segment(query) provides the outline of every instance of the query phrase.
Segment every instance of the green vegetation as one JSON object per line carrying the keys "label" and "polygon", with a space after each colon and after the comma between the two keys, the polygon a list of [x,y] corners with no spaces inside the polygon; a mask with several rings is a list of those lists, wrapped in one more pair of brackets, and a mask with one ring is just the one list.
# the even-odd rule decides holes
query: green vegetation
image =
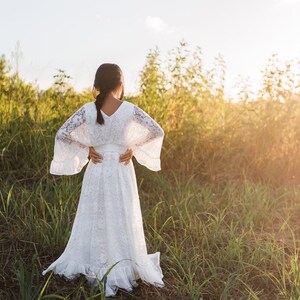
{"label": "green vegetation", "polygon": [[[162,62],[158,48],[151,50],[140,73],[140,94],[135,96],[127,95],[126,99],[146,110],[164,129],[166,133],[161,156],[162,171],[155,173],[135,163],[149,254],[159,250],[166,288],[160,289],[140,283],[133,294],[120,290],[120,299],[298,299],[300,295],[300,266],[298,261],[300,236],[299,216],[300,211],[300,97],[299,62],[280,63],[277,55],[272,55],[263,72],[261,88],[254,100],[245,80],[239,83],[239,102],[232,101],[224,96],[225,63],[221,55],[216,57],[214,67],[208,70],[204,66],[200,47],[192,52],[186,42],[181,41],[178,47],[171,50],[166,61]],[[40,272],[54,259],[59,256],[67,243],[77,206],[84,171],[74,176],[53,176],[48,172],[53,152],[54,135],[65,119],[83,104],[93,99],[90,89],[76,92],[68,82],[69,77],[64,70],[58,70],[53,86],[44,91],[21,79],[17,73],[13,74],[3,55],[0,64],[0,230],[1,239],[0,299],[100,299],[99,291],[91,291],[83,276],[71,282],[49,273],[43,277]]]}

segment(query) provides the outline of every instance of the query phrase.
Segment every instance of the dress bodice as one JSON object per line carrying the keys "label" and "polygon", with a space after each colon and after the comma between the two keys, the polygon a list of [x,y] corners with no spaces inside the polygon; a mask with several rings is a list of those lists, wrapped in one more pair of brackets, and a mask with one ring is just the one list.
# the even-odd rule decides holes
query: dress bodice
{"label": "dress bodice", "polygon": [[138,106],[125,100],[111,116],[106,115],[101,109],[102,115],[104,119],[104,124],[97,123],[97,113],[96,106],[94,101],[88,102],[78,109],[60,128],[57,132],[55,137],[54,158],[51,164],[50,173],[58,175],[69,175],[78,173],[87,162],[88,158],[89,147],[93,146],[96,149],[107,144],[114,144],[119,146],[119,149],[124,149],[131,148],[138,162],[152,170],[156,171],[160,170],[160,154],[164,135],[164,131],[158,123],[149,115]]}

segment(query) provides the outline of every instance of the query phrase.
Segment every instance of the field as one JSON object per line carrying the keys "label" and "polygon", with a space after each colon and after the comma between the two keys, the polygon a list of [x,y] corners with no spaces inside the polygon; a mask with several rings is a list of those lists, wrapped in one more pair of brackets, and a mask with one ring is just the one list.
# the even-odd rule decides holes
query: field
{"label": "field", "polygon": [[[138,95],[126,95],[125,100],[133,102],[145,110],[164,128],[165,136],[161,157],[162,171],[152,172],[134,161],[137,175],[148,253],[161,251],[161,265],[164,275],[165,288],[161,289],[141,283],[132,295],[124,290],[117,293],[120,299],[300,299],[300,267],[298,258],[300,246],[300,86],[298,64],[280,64],[276,55],[272,55],[268,65],[264,67],[261,89],[254,99],[246,82],[240,82],[239,101],[232,101],[224,96],[225,65],[221,55],[215,58],[215,67],[208,69],[204,67],[200,48],[191,51],[185,42],[180,42],[179,46],[170,52],[167,67],[164,67],[158,49],[150,50],[140,74],[140,90]],[[68,76],[64,70],[59,70],[52,87],[47,90],[41,90],[19,77],[18,73],[11,74],[8,62],[2,55],[0,66],[0,228],[1,239],[0,299],[101,299],[88,289],[83,276],[71,282],[49,273],[44,278],[40,272],[62,252],[68,240],[78,201],[84,171],[74,176],[54,176],[48,173],[53,153],[54,135],[65,119],[86,102],[93,100],[90,89],[76,92],[68,82]]]}

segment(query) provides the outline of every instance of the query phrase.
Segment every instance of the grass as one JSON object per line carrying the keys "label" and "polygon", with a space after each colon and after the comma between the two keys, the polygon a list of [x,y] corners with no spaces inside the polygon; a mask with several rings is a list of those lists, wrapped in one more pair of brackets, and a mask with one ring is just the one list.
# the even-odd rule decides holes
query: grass
{"label": "grass", "polygon": [[[143,108],[161,124],[166,133],[161,156],[162,168],[160,172],[151,172],[134,161],[138,182],[148,253],[161,251],[161,265],[164,275],[165,288],[161,289],[142,283],[131,293],[119,289],[118,299],[300,299],[300,269],[299,265],[300,227],[300,175],[299,144],[300,95],[289,86],[289,90],[284,90],[277,84],[281,79],[266,71],[264,79],[265,86],[260,95],[268,94],[269,98],[260,97],[248,102],[246,95],[238,104],[225,99],[222,90],[222,78],[217,82],[213,81],[215,69],[202,71],[196,51],[190,65],[179,49],[187,46],[182,42],[171,62],[169,77],[163,73],[158,60],[159,54],[156,50],[149,53],[145,67],[141,72],[141,95],[127,98]],[[61,254],[68,240],[80,193],[84,170],[75,176],[57,177],[49,174],[49,166],[52,158],[55,133],[64,120],[82,104],[91,100],[90,91],[76,92],[64,82],[64,73],[60,71],[59,89],[54,86],[45,91],[38,90],[15,75],[9,75],[4,59],[0,61],[0,245],[0,299],[101,299],[105,285],[105,277],[97,290],[91,289],[86,283],[83,275],[69,282],[50,272],[43,277],[41,271]],[[222,62],[216,68],[222,68]]]}
{"label": "grass", "polygon": [[[297,222],[300,210],[299,198],[300,188],[273,188],[248,181],[240,183],[230,182],[221,187],[210,184],[199,185],[191,179],[186,181],[178,180],[176,175],[162,173],[154,177],[156,189],[146,193],[143,188],[144,176],[139,176],[142,209],[149,253],[161,250],[161,266],[164,272],[166,287],[162,289],[151,288],[142,284],[134,295],[143,299],[199,299],[200,294],[204,299],[295,299],[299,296],[300,271],[298,263],[299,239],[296,238],[300,228]],[[72,180],[63,180],[58,184],[53,184],[53,179],[46,179],[32,186],[33,193],[19,186],[0,191],[4,209],[1,214],[2,221],[2,251],[1,286],[8,286],[1,293],[1,298],[12,299],[20,295],[21,299],[34,299],[45,284],[48,276],[42,278],[41,273],[42,267],[60,254],[66,243],[76,208],[76,203],[80,190],[79,177]],[[55,294],[66,297],[84,297],[90,292],[83,280],[66,283],[63,279],[51,277],[44,291],[44,295]],[[125,300],[128,293],[122,292],[121,296]],[[59,192],[53,197],[54,189]],[[73,194],[68,193],[75,187]]]}

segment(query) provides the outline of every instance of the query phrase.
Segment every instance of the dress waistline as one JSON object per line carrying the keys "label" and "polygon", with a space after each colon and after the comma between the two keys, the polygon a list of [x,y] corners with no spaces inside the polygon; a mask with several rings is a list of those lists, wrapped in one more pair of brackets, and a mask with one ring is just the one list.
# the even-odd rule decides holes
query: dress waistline
{"label": "dress waistline", "polygon": [[120,154],[125,152],[127,148],[127,146],[126,145],[122,145],[118,144],[108,143],[109,144],[104,144],[96,146],[94,146],[94,148],[95,150],[101,152],[116,152],[120,153]]}
{"label": "dress waistline", "polygon": [[[125,145],[116,144],[110,143],[106,143],[108,144],[105,144],[94,146],[94,149],[101,154],[102,154],[103,158],[102,162],[100,163],[92,164],[94,163],[89,163],[90,168],[102,168],[102,174],[106,179],[114,175],[112,174],[116,174],[118,167],[122,166],[124,164],[119,161],[120,154],[124,153],[128,147]],[[92,161],[91,159],[90,162]]]}

